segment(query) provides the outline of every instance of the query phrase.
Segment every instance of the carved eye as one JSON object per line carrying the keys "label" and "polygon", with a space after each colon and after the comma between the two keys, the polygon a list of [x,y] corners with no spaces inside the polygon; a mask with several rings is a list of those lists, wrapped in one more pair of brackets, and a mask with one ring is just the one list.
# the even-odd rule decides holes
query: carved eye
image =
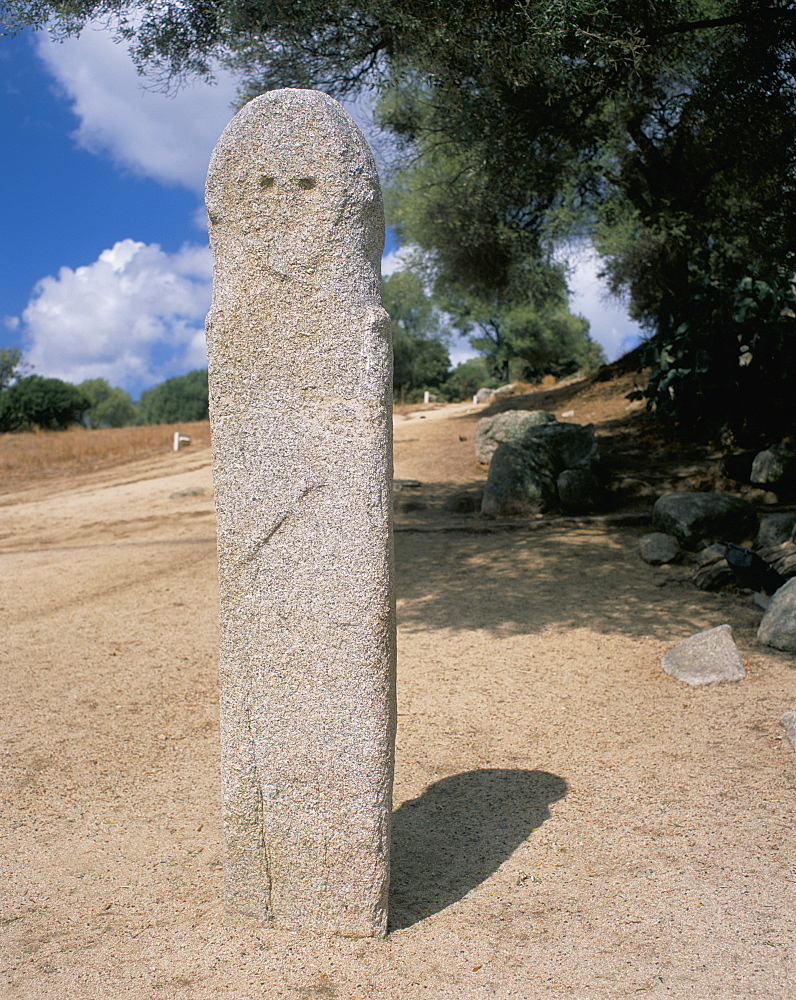
{"label": "carved eye", "polygon": [[276,180],[273,176],[263,176],[260,181],[260,185],[261,189],[268,190],[272,189],[275,186]]}
{"label": "carved eye", "polygon": [[298,180],[298,187],[303,190],[310,190],[314,188],[317,184],[317,180],[311,176],[306,178],[302,178]]}

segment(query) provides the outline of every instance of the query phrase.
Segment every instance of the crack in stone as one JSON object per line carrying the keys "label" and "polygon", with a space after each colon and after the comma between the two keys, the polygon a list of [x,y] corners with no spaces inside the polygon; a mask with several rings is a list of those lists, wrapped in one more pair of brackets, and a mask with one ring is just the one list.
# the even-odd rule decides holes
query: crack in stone
{"label": "crack in stone", "polygon": [[279,517],[270,529],[255,545],[251,550],[242,557],[239,562],[243,565],[253,562],[286,522],[291,515],[297,516],[301,513],[297,508],[313,493],[326,487],[326,482],[313,484],[302,491],[290,508]]}
{"label": "crack in stone", "polygon": [[273,918],[272,895],[272,889],[273,883],[266,835],[265,810],[262,776],[256,761],[256,740],[252,720],[252,712],[250,702],[245,705],[245,720],[249,741],[253,776],[252,781],[256,798],[253,822],[261,869],[264,884],[262,894],[264,911],[260,916]]}

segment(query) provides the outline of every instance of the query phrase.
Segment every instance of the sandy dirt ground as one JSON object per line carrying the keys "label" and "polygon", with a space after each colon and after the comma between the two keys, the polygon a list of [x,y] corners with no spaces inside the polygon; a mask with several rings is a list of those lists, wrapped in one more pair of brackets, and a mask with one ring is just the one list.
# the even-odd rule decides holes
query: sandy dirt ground
{"label": "sandy dirt ground", "polygon": [[[474,408],[463,406],[404,414],[396,421],[396,478],[405,481],[396,496],[399,698],[390,935],[384,940],[311,939],[233,922],[223,912],[216,669],[217,631],[214,520],[209,449],[204,447],[131,464],[0,493],[0,606],[3,620],[0,941],[0,996],[22,1000],[184,1000],[398,1000],[686,998],[693,1000],[796,997],[796,754],[778,720],[796,705],[796,659],[757,647],[759,612],[748,595],[700,593],[676,570],[650,568],[637,556],[637,538],[647,528],[631,519],[547,519],[503,524],[444,509],[456,491],[476,489],[486,476],[473,459]],[[662,673],[661,653],[690,634],[725,622],[732,625],[749,673],[742,683],[693,689]]]}

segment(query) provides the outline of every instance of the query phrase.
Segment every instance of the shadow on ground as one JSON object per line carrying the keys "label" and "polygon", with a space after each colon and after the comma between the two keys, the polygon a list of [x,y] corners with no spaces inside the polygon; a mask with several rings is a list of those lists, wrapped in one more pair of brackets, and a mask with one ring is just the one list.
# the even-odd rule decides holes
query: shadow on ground
{"label": "shadow on ground", "polygon": [[394,930],[408,927],[456,902],[489,877],[537,827],[549,818],[549,806],[567,793],[566,781],[556,775],[543,771],[480,769],[450,776],[431,785],[417,798],[403,803],[394,815],[391,860],[390,928]]}
{"label": "shadow on ground", "polygon": [[677,582],[678,570],[668,574],[643,562],[638,555],[638,530],[553,528],[486,536],[457,533],[414,536],[396,534],[398,624],[406,634],[431,629],[484,630],[498,637],[537,634],[548,628],[586,628],[605,634],[651,637],[665,639],[702,630],[707,616],[733,614],[733,622],[740,627],[756,628],[761,614],[751,603],[697,590],[689,581]]}

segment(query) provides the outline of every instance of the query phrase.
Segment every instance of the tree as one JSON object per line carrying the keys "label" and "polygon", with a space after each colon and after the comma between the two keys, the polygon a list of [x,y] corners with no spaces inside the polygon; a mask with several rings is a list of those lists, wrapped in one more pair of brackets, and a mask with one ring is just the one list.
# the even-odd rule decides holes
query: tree
{"label": "tree", "polygon": [[138,411],[129,393],[118,387],[111,387],[105,379],[99,378],[82,381],[78,387],[89,400],[89,408],[85,414],[90,428],[111,427],[117,428],[135,424],[138,419]]}
{"label": "tree", "polygon": [[173,377],[154,387],[142,392],[139,405],[141,417],[145,424],[193,422],[208,419],[208,377],[206,368],[190,372],[184,376]]}
{"label": "tree", "polygon": [[456,402],[469,399],[477,393],[480,388],[497,388],[500,382],[491,375],[486,359],[482,357],[475,357],[460,363],[451,371],[442,388],[444,394],[447,399]]}
{"label": "tree", "polygon": [[590,338],[588,321],[571,313],[565,303],[552,300],[538,307],[531,301],[516,301],[496,295],[463,297],[450,306],[455,315],[455,324],[464,332],[470,332],[470,345],[484,356],[491,376],[504,383],[512,379],[530,382],[537,381],[548,375],[558,378],[573,374],[578,371],[592,371],[605,361],[601,347]]}
{"label": "tree", "polygon": [[450,365],[450,360],[440,311],[425,291],[420,276],[408,270],[395,273],[383,279],[383,297],[384,305],[391,318],[394,365],[393,385],[395,394],[402,402],[418,391],[438,388],[446,379]]}
{"label": "tree", "polygon": [[[733,291],[744,278],[783,288],[796,269],[796,247],[791,236],[796,207],[796,5],[794,0],[486,0],[341,0],[333,5],[321,0],[195,0],[163,5],[141,0],[73,0],[69,4],[4,0],[5,19],[41,26],[54,16],[54,33],[74,31],[96,13],[116,19],[116,32],[128,39],[140,64],[167,81],[191,73],[210,74],[213,58],[237,69],[244,78],[244,96],[276,86],[317,86],[339,95],[375,87],[379,120],[399,141],[397,183],[413,194],[425,234],[418,245],[435,252],[439,276],[478,292],[503,292],[515,260],[548,258],[551,243],[592,237],[605,259],[605,274],[612,288],[629,294],[632,313],[652,332],[652,351],[710,351],[699,380],[715,380],[737,351],[735,329],[699,344],[703,288],[724,296],[722,309],[731,310]],[[744,401],[731,393],[720,396],[714,422],[732,421]],[[697,376],[684,363],[668,386],[680,398],[679,385]],[[434,179],[428,170],[447,163],[454,167]],[[435,217],[433,208],[443,203],[457,210]],[[405,234],[411,237],[415,223],[404,217]],[[793,351],[782,363],[793,370]]]}
{"label": "tree", "polygon": [[80,422],[89,405],[87,397],[75,386],[55,378],[46,378],[36,375],[30,375],[19,379],[0,394],[0,432],[28,430],[37,427],[44,430],[62,430],[71,425]]}
{"label": "tree", "polygon": [[2,348],[0,351],[0,392],[6,389],[27,370],[31,367],[28,363],[24,361],[22,351],[18,348]]}

